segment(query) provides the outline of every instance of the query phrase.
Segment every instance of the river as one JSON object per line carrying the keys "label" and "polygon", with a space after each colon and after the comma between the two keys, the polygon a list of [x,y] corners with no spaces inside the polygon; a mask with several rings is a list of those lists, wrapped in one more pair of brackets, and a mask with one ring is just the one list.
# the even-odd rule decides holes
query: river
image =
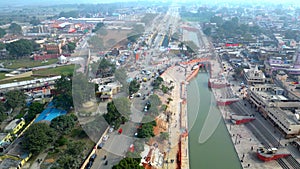
{"label": "river", "polygon": [[[187,95],[188,93],[187,101],[188,111],[189,133],[189,151],[190,169],[242,169],[240,162],[231,139],[221,115],[220,112],[216,106],[215,100],[211,92],[208,88],[207,84],[209,76],[207,73],[199,73],[197,77],[193,80],[190,83],[187,87]],[[207,115],[210,113],[210,116]]]}

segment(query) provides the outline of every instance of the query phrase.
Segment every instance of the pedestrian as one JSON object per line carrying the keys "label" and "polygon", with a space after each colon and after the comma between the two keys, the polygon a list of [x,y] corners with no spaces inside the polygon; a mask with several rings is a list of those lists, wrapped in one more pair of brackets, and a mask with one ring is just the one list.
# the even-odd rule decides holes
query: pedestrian
{"label": "pedestrian", "polygon": [[253,146],[251,146],[251,151],[253,151]]}

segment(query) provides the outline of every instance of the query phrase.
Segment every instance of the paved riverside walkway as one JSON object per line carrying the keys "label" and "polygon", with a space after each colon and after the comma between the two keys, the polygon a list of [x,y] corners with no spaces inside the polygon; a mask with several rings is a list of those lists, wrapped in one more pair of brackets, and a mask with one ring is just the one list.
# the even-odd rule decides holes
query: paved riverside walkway
{"label": "paved riverside walkway", "polygon": [[181,152],[181,169],[189,169],[188,146],[188,137],[181,137],[182,133],[181,132],[184,127],[187,127],[187,119],[185,99],[183,99],[187,97],[182,92],[186,90],[182,88],[182,82],[186,80],[185,69],[179,66],[175,66],[170,68],[163,74],[163,78],[165,82],[173,81],[174,85],[174,88],[171,95],[173,100],[171,101],[168,109],[172,114],[169,127],[169,144],[165,161],[167,160],[168,162],[164,164],[163,168],[170,169],[177,168],[177,157],[178,152]]}

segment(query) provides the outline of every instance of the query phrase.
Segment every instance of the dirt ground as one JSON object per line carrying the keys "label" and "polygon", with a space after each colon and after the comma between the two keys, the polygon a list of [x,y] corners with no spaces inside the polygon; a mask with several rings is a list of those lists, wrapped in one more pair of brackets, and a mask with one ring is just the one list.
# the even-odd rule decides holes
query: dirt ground
{"label": "dirt ground", "polygon": [[131,30],[107,30],[107,35],[103,36],[104,35],[100,35],[101,38],[103,38],[104,45],[108,47],[112,47],[116,45],[118,43],[122,41],[127,39],[127,34],[131,32]]}

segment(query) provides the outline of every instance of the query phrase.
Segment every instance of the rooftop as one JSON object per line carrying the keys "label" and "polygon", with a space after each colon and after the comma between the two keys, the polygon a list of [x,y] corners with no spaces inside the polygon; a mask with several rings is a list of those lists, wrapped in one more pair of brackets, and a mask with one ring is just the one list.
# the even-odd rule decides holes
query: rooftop
{"label": "rooftop", "polygon": [[15,119],[8,124],[4,129],[5,131],[9,131],[14,129],[21,121],[24,121],[23,117],[22,119]]}

